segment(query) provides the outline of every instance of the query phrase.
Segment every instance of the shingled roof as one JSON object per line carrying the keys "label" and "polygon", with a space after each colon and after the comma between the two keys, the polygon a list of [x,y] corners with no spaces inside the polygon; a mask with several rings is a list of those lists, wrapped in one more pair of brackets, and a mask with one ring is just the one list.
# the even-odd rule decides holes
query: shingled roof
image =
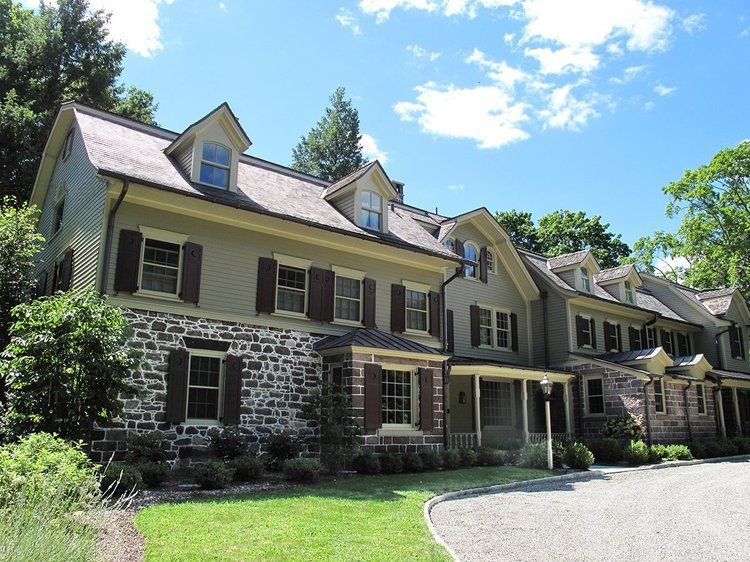
{"label": "shingled roof", "polygon": [[341,336],[329,336],[317,342],[314,346],[315,351],[321,351],[351,347],[360,347],[384,350],[407,352],[431,355],[440,355],[439,350],[402,338],[391,333],[376,329],[357,328]]}
{"label": "shingled roof", "polygon": [[696,296],[714,315],[721,315],[726,313],[731,305],[732,299],[736,290],[735,288],[726,288],[724,289],[718,289],[697,293]]}
{"label": "shingled roof", "polygon": [[547,266],[552,270],[577,264],[583,262],[590,250],[583,250],[553,257],[547,259]]}
{"label": "shingled roof", "polygon": [[597,274],[594,275],[595,282],[600,283],[622,279],[628,276],[636,268],[631,264],[627,264],[603,270]]}

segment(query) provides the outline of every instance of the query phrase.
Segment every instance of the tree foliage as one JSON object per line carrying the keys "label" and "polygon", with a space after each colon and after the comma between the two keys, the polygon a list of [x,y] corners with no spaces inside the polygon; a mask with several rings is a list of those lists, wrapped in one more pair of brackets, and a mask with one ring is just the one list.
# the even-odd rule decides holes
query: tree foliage
{"label": "tree foliage", "polygon": [[38,431],[55,432],[68,439],[87,438],[94,422],[105,423],[121,413],[122,406],[117,394],[134,390],[128,381],[131,370],[136,367],[139,358],[127,344],[129,329],[121,309],[109,305],[93,288],[79,291],[61,292],[17,307],[12,311],[15,321],[10,330],[11,340],[2,355],[0,373],[7,382],[7,396],[5,426],[7,432],[16,436]]}
{"label": "tree foliage", "polygon": [[496,212],[495,218],[508,234],[515,246],[536,252],[541,252],[537,230],[532,217],[532,213],[524,211],[509,210],[507,211]]}
{"label": "tree foliage", "polygon": [[[636,265],[639,270],[646,273],[663,277],[673,282],[684,283],[690,262],[677,255],[679,243],[675,235],[664,231],[659,231],[650,236],[643,237],[637,240],[633,246],[631,255],[624,261]],[[687,263],[688,267],[682,264]]]}
{"label": "tree foliage", "polygon": [[360,143],[361,139],[359,117],[358,112],[350,99],[346,99],[344,87],[338,87],[330,97],[330,105],[326,108],[323,116],[293,150],[292,168],[333,182],[342,178],[366,164]]}
{"label": "tree foliage", "polygon": [[20,202],[29,196],[42,152],[61,102],[74,99],[99,108],[151,123],[156,108],[151,94],[136,88],[126,88],[119,82],[126,50],[123,44],[109,40],[106,26],[109,16],[103,12],[90,10],[88,0],[58,0],[54,3],[43,1],[37,11],[28,10],[12,0],[0,0],[0,138],[4,139],[0,146],[0,195],[15,194]]}

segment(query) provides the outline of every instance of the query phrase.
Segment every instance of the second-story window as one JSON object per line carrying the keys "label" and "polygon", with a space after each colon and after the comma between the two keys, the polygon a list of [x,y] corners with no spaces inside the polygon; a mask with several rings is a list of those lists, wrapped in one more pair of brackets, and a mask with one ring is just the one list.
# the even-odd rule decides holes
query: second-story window
{"label": "second-story window", "polygon": [[487,252],[487,269],[489,273],[496,273],[495,268],[495,261],[494,254],[492,251],[488,249]]}
{"label": "second-story window", "polygon": [[492,310],[481,308],[479,312],[480,340],[480,345],[487,346],[492,346],[492,334],[493,328],[492,319]]}
{"label": "second-story window", "polygon": [[631,304],[635,304],[634,292],[631,281],[624,281],[624,289],[625,301]]}
{"label": "second-story window", "polygon": [[180,244],[145,237],[144,244],[140,290],[149,291],[171,295],[177,295],[179,283],[181,250]]}
{"label": "second-story window", "polygon": [[382,199],[378,194],[368,191],[362,192],[362,199],[360,217],[361,226],[368,229],[381,231],[382,221]]}
{"label": "second-story window", "polygon": [[510,349],[511,333],[510,329],[509,316],[507,312],[496,311],[496,347],[506,349]]}
{"label": "second-story window", "polygon": [[347,278],[342,276],[336,276],[335,283],[335,319],[357,322],[360,322],[361,300],[361,288],[362,282],[358,279]]}
{"label": "second-story window", "polygon": [[278,267],[277,297],[276,304],[276,309],[280,311],[304,314],[305,310],[307,283],[307,271],[301,268],[285,265],[280,263]]}
{"label": "second-story window", "polygon": [[54,234],[58,232],[61,228],[63,223],[64,213],[65,199],[59,202],[55,209],[55,213],[52,232]]}
{"label": "second-story window", "polygon": [[427,293],[407,288],[406,291],[406,324],[407,330],[426,332],[428,328],[428,320]]}
{"label": "second-story window", "polygon": [[583,290],[587,292],[591,292],[591,288],[588,268],[582,266],[580,270],[581,278],[581,286]]}
{"label": "second-story window", "polygon": [[230,171],[231,151],[227,148],[218,144],[205,142],[203,145],[202,156],[200,167],[200,182],[217,187],[228,189],[229,183]]}
{"label": "second-story window", "polygon": [[656,347],[656,335],[655,328],[651,327],[645,327],[646,339],[646,345],[648,349],[652,349]]}
{"label": "second-story window", "polygon": [[[471,243],[467,243],[465,246],[465,250],[464,255],[465,259],[475,262],[477,262],[479,253],[476,247]],[[469,278],[476,279],[478,274],[478,268],[473,265],[466,265],[464,269],[464,277]]]}

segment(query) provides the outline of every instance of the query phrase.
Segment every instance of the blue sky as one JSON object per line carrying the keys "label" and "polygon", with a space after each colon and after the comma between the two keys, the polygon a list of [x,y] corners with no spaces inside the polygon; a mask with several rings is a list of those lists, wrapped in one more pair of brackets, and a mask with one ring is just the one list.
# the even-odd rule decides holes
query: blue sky
{"label": "blue sky", "polygon": [[707,161],[716,151],[750,137],[750,5],[747,1],[673,0],[381,0],[342,1],[134,0],[127,3],[91,0],[114,11],[112,34],[125,40],[131,50],[126,61],[125,82],[151,90],[159,103],[158,123],[179,131],[226,99],[254,142],[249,153],[288,165],[294,144],[318,120],[332,90],[342,84],[357,105],[370,154],[379,154],[391,178],[406,182],[406,202],[452,215],[482,205],[493,211],[513,208],[531,211],[536,217],[562,207],[602,215],[628,243],[655,230],[676,227],[663,216],[666,199],[659,188],[689,169]]}

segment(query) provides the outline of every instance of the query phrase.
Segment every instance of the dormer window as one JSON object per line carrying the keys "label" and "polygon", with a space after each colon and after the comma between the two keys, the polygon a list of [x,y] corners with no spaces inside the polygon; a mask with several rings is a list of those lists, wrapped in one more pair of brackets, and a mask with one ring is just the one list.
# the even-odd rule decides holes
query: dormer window
{"label": "dormer window", "polygon": [[624,281],[624,294],[626,303],[635,304],[634,293],[631,281]]}
{"label": "dormer window", "polygon": [[362,202],[360,214],[360,221],[363,228],[380,231],[382,223],[382,197],[375,193],[370,191],[366,191],[362,193]]}
{"label": "dormer window", "polygon": [[449,250],[455,252],[455,245],[454,240],[449,238],[445,242],[445,247]]}
{"label": "dormer window", "polygon": [[583,290],[587,292],[591,292],[589,273],[588,268],[582,266],[580,270],[581,274],[581,285]]}
{"label": "dormer window", "polygon": [[227,189],[229,185],[230,171],[231,151],[227,148],[218,144],[207,142],[203,144],[202,156],[200,168],[200,182],[209,185],[221,188]]}

